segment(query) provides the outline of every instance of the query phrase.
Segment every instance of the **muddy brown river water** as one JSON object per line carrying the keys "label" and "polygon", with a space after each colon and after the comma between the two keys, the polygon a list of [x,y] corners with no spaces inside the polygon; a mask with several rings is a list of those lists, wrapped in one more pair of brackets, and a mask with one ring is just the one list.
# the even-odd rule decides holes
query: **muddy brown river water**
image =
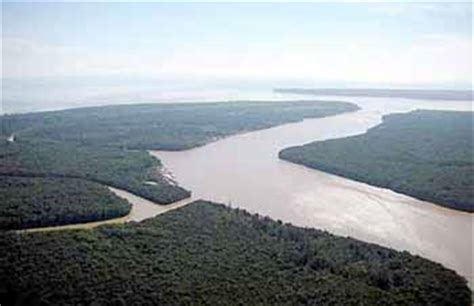
{"label": "muddy brown river water", "polygon": [[194,149],[178,152],[155,151],[151,154],[159,157],[178,183],[193,192],[193,198],[201,198],[229,204],[301,226],[314,227],[340,235],[348,236],[421,255],[455,270],[469,280],[472,288],[473,254],[473,218],[471,214],[447,209],[381,188],[372,186],[297,165],[278,159],[278,152],[284,148],[313,141],[344,137],[364,133],[367,129],[380,123],[383,114],[406,112],[416,109],[431,109],[472,111],[472,101],[427,101],[403,99],[328,97],[328,99],[354,102],[363,108],[357,112],[319,119],[312,119],[230,137]]}

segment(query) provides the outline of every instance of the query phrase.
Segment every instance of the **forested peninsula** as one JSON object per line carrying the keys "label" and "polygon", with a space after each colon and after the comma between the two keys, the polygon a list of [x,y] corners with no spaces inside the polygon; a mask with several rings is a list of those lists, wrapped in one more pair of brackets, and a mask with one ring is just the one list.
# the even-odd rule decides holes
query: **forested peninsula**
{"label": "forested peninsula", "polygon": [[[124,204],[122,199],[110,194],[106,186],[122,189],[159,204],[169,204],[190,196],[190,191],[184,189],[160,174],[161,162],[146,151],[151,149],[182,150],[205,144],[219,138],[242,132],[266,128],[285,123],[333,115],[359,109],[355,105],[343,102],[327,101],[287,101],[283,102],[239,102],[123,105],[73,109],[61,111],[6,115],[0,116],[0,179],[4,187],[0,189],[1,206],[0,211],[0,228],[11,229],[79,223],[103,220],[127,214],[130,208]],[[58,192],[54,184],[70,187],[70,192]]]}
{"label": "forested peninsula", "polygon": [[220,138],[242,132],[267,128],[286,123],[300,121],[306,118],[319,118],[357,110],[358,106],[352,103],[332,101],[284,101],[276,102],[254,101],[232,102],[153,104],[119,105],[83,108],[46,112],[0,116],[0,123],[2,128],[1,135],[7,137],[13,134],[19,140],[36,140],[78,144],[82,146],[97,147],[109,147],[122,149],[161,150],[184,150],[199,146]]}
{"label": "forested peninsula", "polygon": [[472,112],[435,111],[419,110],[404,114],[393,114],[384,116],[382,124],[368,130],[366,134],[345,138],[322,141],[285,149],[279,153],[279,158],[296,163],[377,186],[386,188],[450,208],[470,212],[474,212],[474,172],[472,126],[474,117]]}

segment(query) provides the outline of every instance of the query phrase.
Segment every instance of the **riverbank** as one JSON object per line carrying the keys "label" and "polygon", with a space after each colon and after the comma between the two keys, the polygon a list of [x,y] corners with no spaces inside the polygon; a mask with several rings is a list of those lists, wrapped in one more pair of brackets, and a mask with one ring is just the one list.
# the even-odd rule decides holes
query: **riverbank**
{"label": "riverbank", "polygon": [[140,222],[146,219],[152,218],[159,215],[192,203],[194,199],[190,197],[167,205],[161,205],[157,204],[126,191],[111,187],[108,187],[115,195],[127,201],[132,205],[129,213],[122,217],[99,221],[75,224],[27,229],[17,231],[20,232],[26,232],[30,233],[35,232],[41,232],[56,231],[78,229],[91,229],[100,226],[110,224],[121,224],[129,222]]}
{"label": "riverbank", "polygon": [[469,212],[474,212],[474,164],[472,160],[472,124],[474,116],[472,112],[457,112],[420,110],[407,113],[384,116],[382,124],[370,129],[362,135],[310,143],[300,146],[286,148],[279,152],[279,158],[312,168],[401,193],[448,208]]}

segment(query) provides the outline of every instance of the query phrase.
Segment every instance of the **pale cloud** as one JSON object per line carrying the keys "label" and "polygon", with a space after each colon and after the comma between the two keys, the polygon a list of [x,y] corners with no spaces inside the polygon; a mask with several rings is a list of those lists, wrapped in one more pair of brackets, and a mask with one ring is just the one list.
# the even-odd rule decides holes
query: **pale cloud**
{"label": "pale cloud", "polygon": [[275,78],[275,77],[290,78],[356,80],[360,82],[395,83],[416,83],[472,81],[472,40],[466,37],[442,34],[427,34],[406,45],[395,45],[388,40],[366,41],[339,43],[335,42],[319,43],[292,43],[277,49],[263,45],[253,45],[243,46],[236,51],[223,48],[206,48],[189,45],[180,46],[173,52],[165,54],[155,50],[143,50],[135,52],[117,52],[105,49],[100,50],[77,46],[51,45],[18,38],[3,38],[3,77],[14,78],[72,76],[142,76],[147,77],[183,75],[229,77]]}
{"label": "pale cloud", "polygon": [[280,50],[258,52],[249,47],[248,52],[240,54],[201,54],[197,51],[189,51],[186,56],[176,55],[174,59],[164,63],[163,66],[167,72],[205,74],[211,75],[269,77],[277,76],[313,79],[325,79],[356,80],[362,82],[393,83],[418,83],[467,81],[472,79],[471,59],[472,55],[472,40],[457,37],[441,36],[437,37],[433,35],[413,42],[405,46],[392,45],[390,42],[325,44],[289,45]]}
{"label": "pale cloud", "polygon": [[[3,57],[2,78],[107,76],[142,77],[185,76],[259,78],[303,78],[309,80],[332,80],[385,83],[415,83],[472,82],[472,35],[469,30],[469,6],[434,3],[393,3],[389,1],[377,1],[371,5],[273,6],[216,6],[217,18],[208,7],[195,6],[190,8],[168,6],[110,5],[97,8],[92,5],[55,7],[51,6],[7,6],[4,16],[7,31],[2,40]],[[286,8],[293,14],[286,14],[281,8]],[[75,9],[82,10],[79,19]],[[129,15],[129,9],[135,13]]]}
{"label": "pale cloud", "polygon": [[61,45],[54,45],[16,38],[7,38],[2,41],[3,47],[3,56],[5,63],[2,77],[13,78],[44,77],[67,76],[94,76],[129,74],[133,75],[140,74],[152,74],[155,72],[153,68],[155,66],[151,55],[145,52],[139,53],[129,53],[115,52],[112,50],[100,50],[84,47]]}
{"label": "pale cloud", "polygon": [[433,13],[450,11],[451,12],[461,12],[465,10],[468,5],[469,7],[469,1],[452,2],[444,0],[434,1],[408,1],[362,1],[362,3],[369,3],[370,5],[368,7],[370,11],[384,13],[382,12],[392,13],[396,15],[403,13],[412,13],[429,12]]}

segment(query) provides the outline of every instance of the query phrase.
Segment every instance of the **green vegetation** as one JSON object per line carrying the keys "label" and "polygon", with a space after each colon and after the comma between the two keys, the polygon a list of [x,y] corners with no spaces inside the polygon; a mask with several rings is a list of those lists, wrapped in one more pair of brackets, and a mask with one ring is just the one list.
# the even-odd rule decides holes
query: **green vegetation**
{"label": "green vegetation", "polygon": [[[189,197],[190,192],[178,186],[160,174],[160,161],[143,150],[154,149],[176,150],[189,148],[204,144],[217,138],[249,130],[261,129],[288,122],[297,121],[309,117],[321,117],[358,109],[354,104],[337,102],[294,101],[273,103],[263,102],[206,103],[196,104],[160,104],[111,106],[87,108],[60,111],[0,116],[0,175],[38,178],[62,178],[65,185],[69,178],[83,179],[125,190],[160,204],[168,204]],[[41,222],[38,218],[47,214],[45,212],[29,216],[36,221],[23,218],[26,223],[22,225],[15,221],[13,227],[29,227],[33,224],[64,224],[73,219],[60,213]],[[94,214],[90,210],[73,221],[98,220],[106,217],[99,206],[89,206],[89,209],[98,209]],[[95,190],[89,185],[83,185],[80,189],[85,193]],[[1,217],[12,222],[11,215],[0,214]],[[76,206],[82,203],[71,199],[69,205]],[[77,212],[82,211],[82,207],[70,207]],[[14,141],[8,138],[14,134]],[[39,186],[44,181],[37,181]],[[51,189],[45,187],[45,192]],[[5,214],[8,210],[0,211]]]}
{"label": "green vegetation", "polygon": [[67,231],[29,234],[5,233],[0,235],[0,301],[14,300],[25,305],[92,305],[178,305],[196,304],[217,305],[454,305],[459,306],[470,305],[470,292],[464,279],[440,265],[406,252],[399,252],[349,238],[338,237],[321,231],[296,227],[242,211],[202,201],[137,224],[105,226],[92,230]]}
{"label": "green vegetation", "polygon": [[[11,143],[5,142],[0,147],[0,175],[12,175],[48,177],[65,177],[86,179],[125,190],[160,204],[168,204],[190,196],[190,192],[168,181],[158,173],[160,162],[145,151],[131,151],[104,147],[89,147],[76,144],[31,140],[24,140]],[[147,184],[146,181],[154,181],[154,185]]]}
{"label": "green vegetation", "polygon": [[374,185],[387,188],[424,200],[430,201],[446,207],[470,212],[474,212],[474,172],[472,128],[473,124],[473,112],[423,111],[385,116],[382,124],[371,129],[364,135],[312,143],[306,145],[285,149],[278,155],[283,159]]}
{"label": "green vegetation", "polygon": [[333,115],[359,109],[356,105],[342,102],[308,101],[288,101],[284,102],[234,102],[212,103],[162,104],[126,105],[85,108],[51,112],[11,115],[0,117],[0,123],[3,129],[0,133],[5,136],[9,136],[14,133],[19,140],[33,139],[66,142],[89,146],[112,147],[134,149],[180,150],[187,149],[204,144],[215,139],[241,132],[266,128],[285,123],[299,121],[305,118],[313,118]]}
{"label": "green vegetation", "polygon": [[99,184],[77,179],[53,178],[44,178],[8,177],[0,176],[0,229],[15,229],[79,223],[108,219],[124,216],[130,211],[131,206],[128,202],[117,197],[105,187]]}

